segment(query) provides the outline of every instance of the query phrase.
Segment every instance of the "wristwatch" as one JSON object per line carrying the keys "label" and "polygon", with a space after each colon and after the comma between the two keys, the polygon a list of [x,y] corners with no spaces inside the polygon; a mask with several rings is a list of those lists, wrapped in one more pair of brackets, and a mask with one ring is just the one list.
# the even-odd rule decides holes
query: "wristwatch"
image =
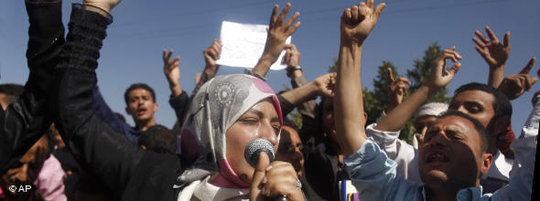
{"label": "wristwatch", "polygon": [[294,71],[299,70],[303,72],[302,67],[299,65],[295,66],[288,67],[286,70],[287,70],[287,76],[290,76]]}

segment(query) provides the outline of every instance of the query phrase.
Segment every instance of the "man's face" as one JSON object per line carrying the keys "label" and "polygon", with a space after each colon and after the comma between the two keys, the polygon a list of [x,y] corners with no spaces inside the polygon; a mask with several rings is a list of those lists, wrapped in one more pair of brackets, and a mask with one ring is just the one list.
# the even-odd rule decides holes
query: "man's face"
{"label": "man's face", "polygon": [[126,112],[132,116],[135,122],[146,121],[150,120],[154,118],[154,114],[158,109],[158,107],[149,91],[145,89],[140,88],[132,90],[128,94],[128,103],[126,108]]}
{"label": "man's face", "polygon": [[303,146],[302,142],[297,131],[293,128],[287,126],[283,126],[282,129],[279,143],[276,155],[276,160],[288,162],[292,164],[299,178],[302,174],[302,168],[304,164],[304,156],[302,152]]}
{"label": "man's face", "polygon": [[479,90],[467,90],[469,91],[464,91],[454,96],[449,105],[449,110],[459,111],[463,113],[467,114],[476,119],[482,123],[484,127],[488,128],[488,126],[495,114],[493,103],[495,103],[495,98],[492,94]]}
{"label": "man's face", "polygon": [[3,175],[2,175],[0,183],[5,194],[9,196],[15,196],[20,195],[15,193],[11,194],[11,192],[6,187],[13,185],[19,186],[22,185],[32,185],[37,178],[44,162],[48,156],[47,154],[48,146],[48,142],[45,136],[44,136],[33,145],[19,160],[16,164]]}
{"label": "man's face", "polygon": [[429,188],[444,188],[457,191],[462,188],[476,186],[479,178],[481,174],[487,173],[491,164],[492,155],[484,152],[481,147],[481,139],[480,135],[476,130],[473,123],[463,117],[455,116],[449,116],[438,120],[429,128],[419,149],[420,153],[419,163],[419,167],[422,180]]}
{"label": "man's face", "polygon": [[425,115],[416,118],[414,124],[415,130],[416,128],[416,133],[419,133],[423,137],[427,131],[427,130],[436,120],[436,116],[429,115]]}
{"label": "man's face", "polygon": [[502,132],[506,132],[506,125],[501,127],[501,126],[492,125],[491,123],[495,113],[493,106],[494,101],[495,103],[495,98],[492,94],[479,90],[467,90],[469,91],[464,91],[454,96],[449,105],[448,111],[459,111],[469,115],[482,123],[482,124],[488,131],[488,143],[490,152],[494,153],[496,149],[497,140],[497,136]]}

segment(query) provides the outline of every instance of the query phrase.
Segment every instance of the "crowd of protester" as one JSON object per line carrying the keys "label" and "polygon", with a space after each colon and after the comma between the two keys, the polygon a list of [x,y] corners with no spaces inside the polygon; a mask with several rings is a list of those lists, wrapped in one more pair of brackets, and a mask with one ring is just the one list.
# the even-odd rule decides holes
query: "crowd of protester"
{"label": "crowd of protester", "polygon": [[[155,114],[158,110],[154,89],[144,83],[134,83],[124,92],[125,112],[132,117],[135,125],[129,125],[123,116],[111,110],[99,92],[96,70],[107,27],[112,23],[111,11],[122,0],[83,0],[83,4],[73,4],[66,38],[62,18],[62,0],[26,0],[26,8],[30,22],[28,47],[26,56],[30,75],[25,85],[0,84],[0,102],[2,106],[0,121],[0,200],[295,200],[531,200],[540,113],[540,91],[533,94],[531,114],[526,122],[512,122],[524,125],[517,139],[511,128],[512,106],[510,102],[530,90],[538,78],[528,75],[534,66],[534,57],[520,73],[504,77],[506,61],[510,53],[510,34],[505,33],[502,43],[489,27],[485,28],[486,34],[476,30],[473,38],[477,51],[489,65],[488,83],[462,83],[449,102],[427,102],[430,96],[451,82],[462,66],[459,61],[469,55],[461,55],[456,47],[445,48],[435,61],[428,77],[416,91],[404,98],[410,81],[401,77],[395,79],[389,69],[390,93],[387,97],[389,104],[377,122],[367,125],[362,93],[361,60],[364,42],[376,25],[386,4],[367,0],[344,10],[340,20],[340,42],[337,72],[321,75],[313,81],[307,81],[300,66],[301,54],[295,45],[284,43],[300,25],[298,11],[287,18],[291,5],[287,4],[280,10],[277,4],[272,9],[264,51],[256,65],[244,73],[216,76],[222,45],[218,38],[203,52],[206,65],[197,76],[195,89],[189,94],[180,85],[180,63],[173,50],[163,50],[163,71],[171,92],[169,102],[177,117],[175,125],[169,128],[156,122]],[[276,94],[266,82],[266,73],[284,50],[285,75],[290,78],[292,89]],[[262,151],[253,161],[245,156],[247,146],[255,139],[263,139],[272,147],[270,152]],[[411,142],[399,139],[400,131],[412,117],[416,132]],[[301,127],[291,121],[287,115],[296,109],[301,116]],[[447,60],[451,60],[453,65],[447,67]]]}

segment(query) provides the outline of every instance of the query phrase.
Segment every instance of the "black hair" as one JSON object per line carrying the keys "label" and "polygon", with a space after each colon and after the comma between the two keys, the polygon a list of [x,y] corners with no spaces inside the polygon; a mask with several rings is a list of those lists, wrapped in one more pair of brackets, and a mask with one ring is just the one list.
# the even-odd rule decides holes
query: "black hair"
{"label": "black hair", "polygon": [[142,132],[141,136],[138,138],[137,142],[138,146],[144,145],[147,149],[159,153],[168,153],[175,154],[177,145],[176,136],[169,129],[164,126],[160,125],[155,125]]}
{"label": "black hair", "polygon": [[136,89],[142,89],[146,90],[150,92],[153,100],[154,102],[158,101],[156,99],[155,92],[151,87],[144,83],[137,83],[130,85],[126,90],[124,94],[124,98],[127,105],[129,103],[129,99],[128,94],[132,91]]}
{"label": "black hair", "polygon": [[16,84],[0,84],[0,93],[6,94],[5,98],[4,96],[4,101],[8,104],[10,104],[16,100],[23,92],[24,91],[24,87],[22,85]]}
{"label": "black hair", "polygon": [[283,118],[283,126],[286,126],[292,128],[298,132],[300,131],[300,130],[297,125],[287,118]]}
{"label": "black hair", "polygon": [[486,152],[488,147],[488,132],[487,130],[480,121],[472,117],[471,116],[459,111],[448,111],[437,117],[437,119],[442,119],[451,116],[458,116],[466,119],[473,123],[475,129],[478,133],[480,136],[481,150],[482,152]]}
{"label": "black hair", "polygon": [[493,118],[491,119],[494,120],[500,117],[511,117],[512,113],[512,106],[508,98],[503,93],[496,89],[492,87],[485,84],[473,82],[460,86],[456,91],[455,89],[454,97],[463,92],[473,90],[478,90],[483,91],[490,94],[494,96],[494,101],[492,104],[495,113]]}

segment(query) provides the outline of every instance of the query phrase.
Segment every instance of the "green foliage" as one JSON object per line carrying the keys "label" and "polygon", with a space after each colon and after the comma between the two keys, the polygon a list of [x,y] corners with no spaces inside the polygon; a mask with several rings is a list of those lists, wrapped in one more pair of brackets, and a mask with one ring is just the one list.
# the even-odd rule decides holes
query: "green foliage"
{"label": "green foliage", "polygon": [[[391,68],[395,79],[400,77],[397,73],[396,67],[389,61],[383,61],[381,65],[378,68],[376,77],[372,80],[373,84],[373,90],[369,90],[366,86],[363,89],[364,107],[367,114],[368,115],[367,124],[375,123],[381,116],[385,110],[388,103],[390,91],[390,81],[387,74],[387,68]],[[434,62],[436,58],[440,55],[442,51],[439,45],[435,42],[425,50],[422,59],[415,59],[413,68],[406,71],[406,75],[413,84],[409,87],[408,91],[405,95],[404,100],[410,94],[417,90],[428,78]],[[413,124],[413,119],[411,118],[401,131],[400,138],[409,142],[411,141],[415,130]],[[447,88],[442,88],[430,97],[427,102],[447,102],[451,99],[447,95]],[[329,72],[337,72],[337,59],[334,59],[333,65],[329,66]]]}
{"label": "green foliage", "polygon": [[303,124],[302,121],[302,115],[296,110],[298,109],[294,109],[293,111],[288,114],[288,116],[289,120],[290,120],[296,125],[298,129],[301,129]]}
{"label": "green foliage", "polygon": [[[368,114],[368,124],[375,123],[381,115],[386,109],[389,99],[388,99],[390,92],[390,81],[388,77],[387,68],[391,68],[393,73],[394,77],[398,77],[396,68],[391,62],[387,61],[383,61],[381,66],[377,66],[377,76],[372,80],[373,84],[373,91],[368,92],[370,100],[366,100],[366,110]],[[364,87],[364,91],[368,90]]]}
{"label": "green foliage", "polygon": [[[363,89],[364,107],[367,114],[368,115],[367,124],[375,123],[381,116],[385,110],[389,100],[388,98],[390,93],[390,81],[387,72],[387,68],[391,68],[395,79],[400,77],[397,73],[396,67],[389,61],[382,61],[382,64],[378,68],[376,77],[372,80],[373,84],[373,90],[369,90],[366,86]],[[440,55],[442,51],[439,45],[435,42],[425,50],[422,59],[415,59],[413,68],[406,71],[406,75],[413,84],[409,87],[408,91],[405,95],[404,100],[410,94],[417,90],[428,78],[434,62],[436,58]],[[413,119],[411,118],[401,131],[400,138],[409,142],[412,140],[415,130],[413,124]],[[427,102],[447,102],[451,99],[447,95],[447,88],[442,88],[430,97]],[[300,128],[302,127],[302,116],[295,110],[287,116]],[[336,58],[333,63],[329,68],[328,72],[337,72],[337,64],[338,60]]]}
{"label": "green foliage", "polygon": [[[413,84],[410,86],[409,91],[413,92],[417,90],[421,85],[423,83],[427,80],[430,72],[434,65],[435,59],[440,55],[442,51],[439,45],[435,42],[429,46],[427,50],[425,50],[422,60],[418,59],[414,60],[414,68],[410,70],[407,70],[407,76]],[[451,99],[447,95],[447,91],[446,87],[442,88],[430,97],[427,102],[447,102]]]}

